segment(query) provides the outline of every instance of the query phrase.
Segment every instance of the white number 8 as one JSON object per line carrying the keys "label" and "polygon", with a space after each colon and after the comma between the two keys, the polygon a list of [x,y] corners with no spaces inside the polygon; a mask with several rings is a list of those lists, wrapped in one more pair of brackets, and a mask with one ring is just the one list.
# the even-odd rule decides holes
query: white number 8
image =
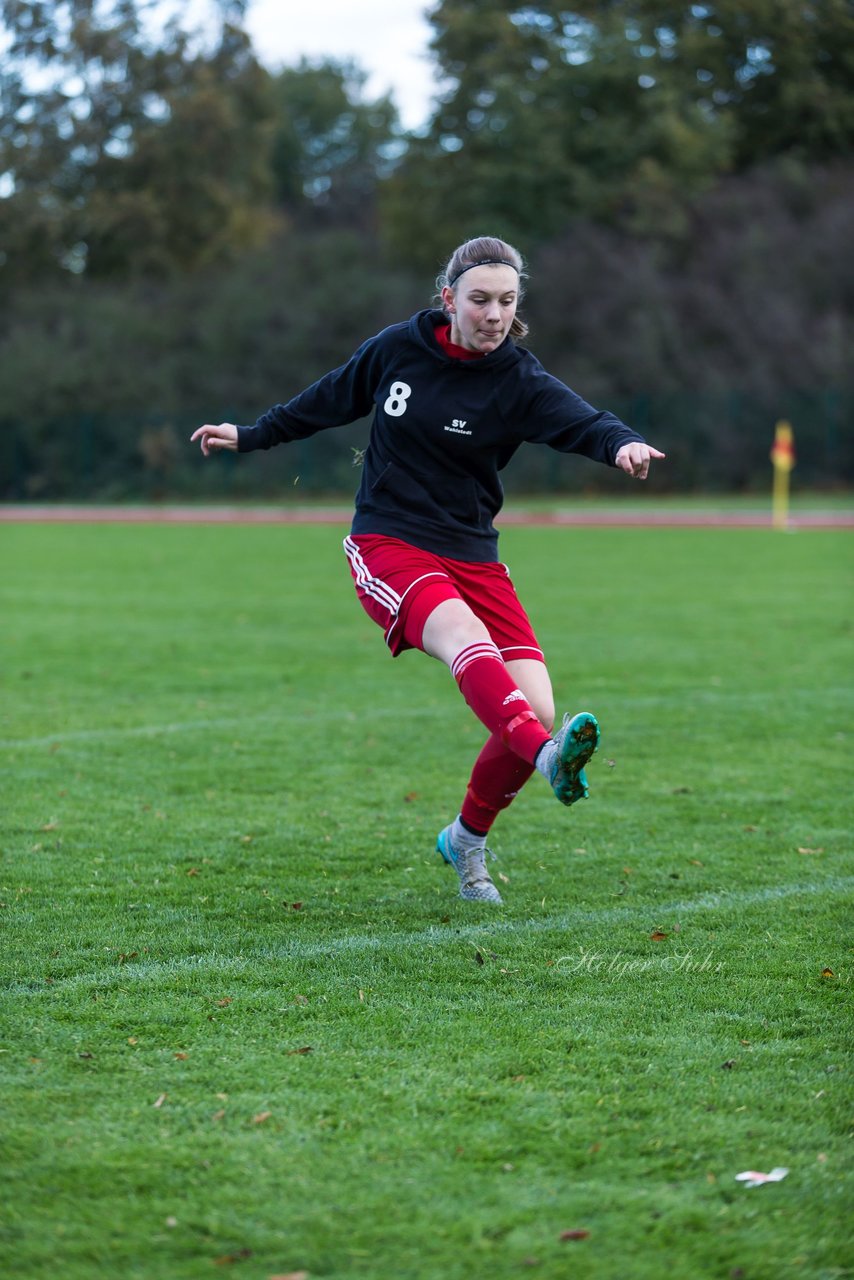
{"label": "white number 8", "polygon": [[406,383],[398,381],[391,384],[389,395],[383,406],[385,413],[395,417],[403,415],[407,407],[407,401],[412,393],[412,388]]}

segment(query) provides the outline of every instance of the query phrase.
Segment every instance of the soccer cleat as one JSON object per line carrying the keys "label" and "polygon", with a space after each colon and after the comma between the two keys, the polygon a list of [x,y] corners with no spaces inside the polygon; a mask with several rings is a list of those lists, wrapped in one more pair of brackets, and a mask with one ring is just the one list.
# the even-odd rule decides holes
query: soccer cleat
{"label": "soccer cleat", "polygon": [[596,718],[590,712],[581,712],[572,717],[565,715],[562,727],[554,739],[557,748],[551,770],[549,780],[558,799],[567,806],[590,795],[584,767],[598,747],[600,732]]}
{"label": "soccer cleat", "polygon": [[451,840],[451,825],[438,834],[437,849],[445,862],[453,866],[460,880],[460,896],[467,900],[501,903],[503,899],[485,867],[486,846],[465,852],[459,852],[454,849]]}

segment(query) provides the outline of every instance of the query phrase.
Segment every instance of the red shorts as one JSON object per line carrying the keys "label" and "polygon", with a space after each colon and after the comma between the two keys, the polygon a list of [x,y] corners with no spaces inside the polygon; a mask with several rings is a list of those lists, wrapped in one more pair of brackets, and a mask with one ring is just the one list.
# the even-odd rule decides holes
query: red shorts
{"label": "red shorts", "polygon": [[424,625],[435,608],[445,600],[461,598],[481,620],[506,661],[521,658],[545,661],[529,620],[517,596],[506,566],[499,563],[472,563],[442,557],[386,535],[359,535],[346,537],[344,544],[359,599],[369,616],[383,628],[386,641],[393,657],[410,648],[421,648]]}

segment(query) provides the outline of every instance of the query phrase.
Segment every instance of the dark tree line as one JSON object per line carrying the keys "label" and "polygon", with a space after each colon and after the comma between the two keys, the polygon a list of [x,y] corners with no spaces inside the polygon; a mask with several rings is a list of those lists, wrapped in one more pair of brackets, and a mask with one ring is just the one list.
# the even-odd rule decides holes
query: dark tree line
{"label": "dark tree line", "polygon": [[[850,211],[854,197],[854,12],[848,0],[589,1],[514,4],[501,0],[443,0],[432,8],[433,49],[445,88],[424,131],[405,135],[390,99],[370,100],[356,65],[306,62],[273,75],[260,66],[244,30],[241,0],[221,0],[218,31],[201,41],[174,21],[152,33],[143,0],[0,1],[9,46],[0,81],[0,496],[173,492],[200,483],[183,450],[184,429],[202,417],[248,419],[346,357],[366,334],[430,301],[432,277],[455,242],[484,230],[516,241],[529,259],[531,279],[526,306],[533,350],[572,385],[675,446],[669,484],[749,486],[763,476],[774,418],[797,413],[796,431],[810,446],[799,474],[819,484],[851,478],[850,424],[854,277]],[[253,474],[272,486],[299,480],[308,489],[347,488],[364,426],[312,442],[286,461],[266,457]],[[516,469],[521,483],[592,482],[585,470],[541,473],[523,454]],[[224,487],[244,483],[226,464],[200,482]],[[690,461],[705,447],[719,451],[714,474]]]}

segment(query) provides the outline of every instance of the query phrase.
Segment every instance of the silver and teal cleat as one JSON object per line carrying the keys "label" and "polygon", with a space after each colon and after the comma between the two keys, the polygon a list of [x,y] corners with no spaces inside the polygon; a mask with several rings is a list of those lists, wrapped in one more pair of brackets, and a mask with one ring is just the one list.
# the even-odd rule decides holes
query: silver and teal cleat
{"label": "silver and teal cleat", "polygon": [[562,727],[554,739],[557,748],[549,780],[557,798],[567,806],[589,796],[589,789],[584,767],[598,747],[600,736],[600,729],[595,716],[588,712],[580,712],[573,716],[565,715]]}
{"label": "silver and teal cleat", "polygon": [[438,834],[437,849],[445,862],[453,866],[460,880],[460,896],[465,900],[498,903],[503,902],[501,896],[486,868],[485,857],[488,851],[485,846],[466,852],[457,852],[452,845],[450,825]]}

